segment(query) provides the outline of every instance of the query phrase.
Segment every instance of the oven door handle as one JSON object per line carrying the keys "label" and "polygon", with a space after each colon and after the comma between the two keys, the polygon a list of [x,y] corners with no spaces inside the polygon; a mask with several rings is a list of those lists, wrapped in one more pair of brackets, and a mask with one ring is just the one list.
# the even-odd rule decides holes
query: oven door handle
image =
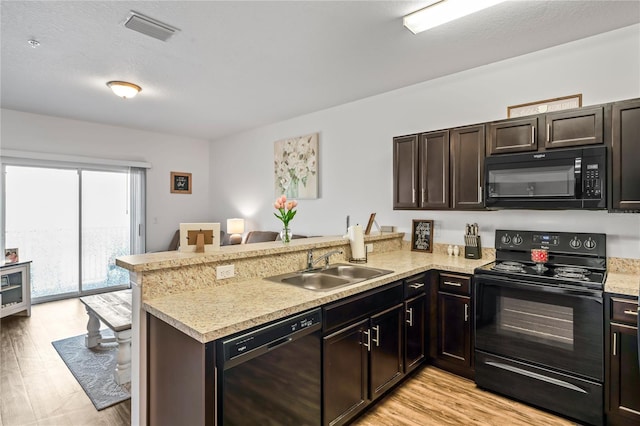
{"label": "oven door handle", "polygon": [[516,288],[548,293],[560,294],[578,297],[594,301],[600,304],[603,304],[603,292],[598,290],[585,289],[585,290],[562,287],[521,282],[503,279],[496,277],[492,277],[490,278],[480,278],[476,280],[476,285],[490,285],[498,287]]}
{"label": "oven door handle", "polygon": [[571,383],[561,380],[530,371],[525,370],[514,366],[509,365],[496,361],[487,361],[486,364],[505,370],[535,379],[543,381],[575,391],[582,393],[587,394],[588,392],[581,388]]}

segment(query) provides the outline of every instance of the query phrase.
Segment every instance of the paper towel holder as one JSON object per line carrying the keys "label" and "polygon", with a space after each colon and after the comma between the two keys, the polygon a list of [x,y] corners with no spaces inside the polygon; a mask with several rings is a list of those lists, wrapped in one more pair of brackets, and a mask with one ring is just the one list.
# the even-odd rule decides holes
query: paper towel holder
{"label": "paper towel holder", "polygon": [[368,251],[365,245],[365,257],[363,258],[349,258],[348,262],[349,261],[351,263],[367,263],[368,257]]}

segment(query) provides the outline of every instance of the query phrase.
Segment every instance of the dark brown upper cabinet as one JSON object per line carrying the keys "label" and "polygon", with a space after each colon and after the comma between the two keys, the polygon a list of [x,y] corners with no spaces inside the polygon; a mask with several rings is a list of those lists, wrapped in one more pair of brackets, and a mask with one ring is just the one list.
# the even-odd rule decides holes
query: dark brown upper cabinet
{"label": "dark brown upper cabinet", "polygon": [[487,155],[534,151],[538,150],[539,121],[544,117],[536,115],[531,117],[505,120],[494,122],[488,124]]}
{"label": "dark brown upper cabinet", "polygon": [[640,210],[640,167],[638,167],[638,159],[640,159],[640,98],[622,102],[614,103],[612,109],[612,130],[611,149],[612,165],[611,169],[612,183],[611,189],[612,199],[611,208],[615,210],[629,210],[636,211]]}
{"label": "dark brown upper cabinet", "polygon": [[449,174],[450,160],[449,137],[449,130],[424,133],[419,136],[419,187],[420,191],[419,198],[419,207],[425,209],[447,209],[450,205]]}
{"label": "dark brown upper cabinet", "polygon": [[604,143],[604,107],[601,105],[598,106],[577,108],[569,110],[545,114],[545,138],[544,145],[545,149],[556,148],[573,147],[578,146]]}
{"label": "dark brown upper cabinet", "polygon": [[418,152],[418,135],[410,135],[393,138],[393,205],[394,209],[409,209],[418,207],[417,200]]}
{"label": "dark brown upper cabinet", "polygon": [[414,135],[403,136],[394,138],[394,209],[449,209],[449,132],[445,130]]}
{"label": "dark brown upper cabinet", "polygon": [[457,209],[480,209],[484,208],[483,192],[484,176],[485,138],[485,124],[452,129],[450,133],[452,194],[452,208]]}

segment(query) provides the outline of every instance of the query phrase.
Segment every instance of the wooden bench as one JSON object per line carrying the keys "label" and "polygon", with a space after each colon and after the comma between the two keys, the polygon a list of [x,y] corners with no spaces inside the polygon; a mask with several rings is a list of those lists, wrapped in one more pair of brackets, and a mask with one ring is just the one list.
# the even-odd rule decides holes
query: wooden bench
{"label": "wooden bench", "polygon": [[[87,335],[84,342],[88,348],[93,348],[104,342],[118,342],[117,363],[114,378],[119,385],[131,381],[131,314],[132,310],[131,305],[132,301],[131,290],[123,290],[107,293],[81,297],[80,301],[85,305],[89,319],[87,325]],[[103,338],[100,332],[100,321],[114,332],[115,338]]]}

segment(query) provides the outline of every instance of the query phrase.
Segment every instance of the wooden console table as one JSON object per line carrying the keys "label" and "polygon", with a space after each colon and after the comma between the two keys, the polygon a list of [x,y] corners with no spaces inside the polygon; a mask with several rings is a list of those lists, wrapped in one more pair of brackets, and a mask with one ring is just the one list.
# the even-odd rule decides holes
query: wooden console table
{"label": "wooden console table", "polygon": [[[131,339],[132,335],[131,326],[131,306],[132,302],[131,289],[107,293],[81,297],[80,301],[85,305],[89,319],[87,325],[87,335],[84,342],[89,349],[96,346],[103,342],[118,342],[116,370],[114,376],[116,383],[123,384],[131,381]],[[103,338],[100,332],[100,321],[114,332],[115,338]]]}

